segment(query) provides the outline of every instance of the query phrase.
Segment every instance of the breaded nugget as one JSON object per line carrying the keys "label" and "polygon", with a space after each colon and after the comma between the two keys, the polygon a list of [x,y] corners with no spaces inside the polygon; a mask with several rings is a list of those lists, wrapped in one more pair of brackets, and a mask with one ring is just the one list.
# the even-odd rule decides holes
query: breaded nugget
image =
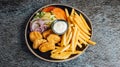
{"label": "breaded nugget", "polygon": [[47,52],[47,51],[55,49],[55,44],[51,42],[46,42],[44,43],[39,46],[39,50],[42,52]]}
{"label": "breaded nugget", "polygon": [[43,37],[46,38],[52,33],[53,33],[51,29],[48,30],[44,32],[43,33]]}
{"label": "breaded nugget", "polygon": [[33,43],[33,48],[36,49],[43,43],[48,41],[44,39],[36,39]]}
{"label": "breaded nugget", "polygon": [[61,39],[59,35],[54,34],[50,34],[47,38],[48,41],[51,42],[57,43],[60,42]]}
{"label": "breaded nugget", "polygon": [[33,42],[37,39],[42,39],[42,36],[40,32],[34,31],[29,33],[31,34],[29,36],[31,41]]}

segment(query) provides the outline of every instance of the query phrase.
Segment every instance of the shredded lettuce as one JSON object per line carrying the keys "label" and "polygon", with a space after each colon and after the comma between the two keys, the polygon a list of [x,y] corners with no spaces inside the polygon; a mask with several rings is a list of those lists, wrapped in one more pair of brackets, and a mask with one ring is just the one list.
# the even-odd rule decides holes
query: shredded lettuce
{"label": "shredded lettuce", "polygon": [[40,18],[44,16],[45,14],[45,12],[40,12],[36,13],[36,14],[34,18]]}
{"label": "shredded lettuce", "polygon": [[33,19],[32,21],[34,24],[35,21],[40,19],[44,21],[44,24],[48,27],[50,27],[51,23],[55,20],[56,20],[55,14],[54,16],[51,12],[39,12],[37,13],[36,14]]}

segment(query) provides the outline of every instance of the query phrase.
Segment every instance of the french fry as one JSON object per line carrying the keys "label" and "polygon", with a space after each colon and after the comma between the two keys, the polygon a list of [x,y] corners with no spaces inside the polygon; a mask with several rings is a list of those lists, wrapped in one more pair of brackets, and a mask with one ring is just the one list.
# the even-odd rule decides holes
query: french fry
{"label": "french fry", "polygon": [[89,38],[91,37],[87,36],[79,30],[78,29],[79,33],[78,33],[81,38],[85,40],[87,39],[91,39]]}
{"label": "french fry", "polygon": [[70,44],[64,47],[58,47],[50,53],[53,53],[51,54],[55,53],[59,53],[64,52],[70,48]]}
{"label": "french fry", "polygon": [[86,39],[90,39],[90,36],[84,33],[83,31],[79,30],[80,31],[80,35],[84,36]]}
{"label": "french fry", "polygon": [[68,45],[61,50],[60,52],[63,52],[69,49],[70,48],[70,44]]}
{"label": "french fry", "polygon": [[67,39],[70,34],[71,30],[71,25],[69,25],[68,30],[66,34],[67,37]]}
{"label": "french fry", "polygon": [[87,29],[91,31],[91,30],[87,23],[81,13],[80,16],[80,17],[85,25]]}
{"label": "french fry", "polygon": [[[73,20],[73,17],[70,17],[70,20],[72,23],[77,26],[78,29],[79,29],[79,33],[82,33],[80,35],[82,38],[79,38],[81,42],[82,41],[84,44],[87,44],[87,42],[85,41],[86,39],[90,39],[90,37],[84,33]],[[71,45],[73,46],[73,43]],[[83,39],[85,39],[84,41]],[[82,39],[82,38],[84,38]]]}
{"label": "french fry", "polygon": [[70,32],[70,36],[69,34],[67,41],[66,39],[66,44],[69,44],[71,39],[72,39],[72,32]]}
{"label": "french fry", "polygon": [[70,24],[68,29],[66,37],[67,37],[66,42],[66,44],[70,44],[69,43],[72,38],[72,32],[71,28],[73,25],[74,24]]}
{"label": "french fry", "polygon": [[[76,36],[74,44],[75,45],[75,49],[76,49],[78,40],[79,35],[78,28],[76,34],[75,38]],[[76,25],[75,26],[77,29]]]}
{"label": "french fry", "polygon": [[75,11],[76,10],[72,9],[70,16],[73,16]]}
{"label": "french fry", "polygon": [[[90,39],[89,35],[88,35],[81,30],[79,26],[78,28],[79,25],[74,22],[72,17],[70,17],[71,22],[75,25],[77,25],[78,29],[81,34],[82,38],[84,35],[85,38]],[[82,37],[82,35],[83,35],[83,36]]]}
{"label": "french fry", "polygon": [[89,44],[94,45],[97,43],[90,40],[86,40]]}
{"label": "french fry", "polygon": [[52,56],[49,57],[56,59],[66,59],[70,57],[72,53],[70,52],[64,52],[60,53],[56,53],[50,55]]}
{"label": "french fry", "polygon": [[72,19],[72,17],[70,18],[73,24],[76,25],[77,25],[77,27],[79,31],[79,33],[82,33],[80,35],[85,38],[90,39],[89,35],[88,35],[81,30],[79,26],[78,28],[78,24],[75,23]]}
{"label": "french fry", "polygon": [[[70,16],[70,20],[72,21],[75,20],[75,21],[78,26],[79,27],[80,27],[82,31],[89,35],[90,35],[89,31],[87,29],[82,21],[82,20],[79,16],[75,11],[73,8]],[[75,15],[74,16],[74,14],[75,14]],[[75,16],[76,16],[76,17],[75,18]],[[73,18],[74,18],[74,19],[73,20]],[[75,24],[75,23],[74,22],[74,24]],[[82,25],[82,26],[81,27],[81,25]]]}
{"label": "french fry", "polygon": [[68,23],[70,24],[71,23],[69,17],[70,16],[68,11],[65,7],[65,11]]}
{"label": "french fry", "polygon": [[81,48],[82,48],[82,44],[81,46],[82,42],[77,42],[77,45]]}
{"label": "french fry", "polygon": [[77,28],[75,27],[73,27],[74,32],[73,33],[72,42],[71,46],[72,50],[73,53],[75,50],[75,41],[77,30]]}
{"label": "french fry", "polygon": [[85,38],[90,39],[89,35],[88,35],[85,33],[80,29],[79,24],[74,23],[76,22],[72,19],[74,18],[70,16],[70,21],[75,25],[77,25],[78,28],[78,29],[82,36],[83,35]]}
{"label": "french fry", "polygon": [[87,42],[92,45],[95,45],[96,43],[86,38],[80,34],[79,33],[79,37],[81,37],[81,39],[85,40]]}
{"label": "french fry", "polygon": [[85,39],[90,39],[90,36],[84,33],[78,26],[79,25],[76,25],[78,29],[79,33],[81,36],[87,38]]}
{"label": "french fry", "polygon": [[57,53],[61,53],[59,52],[64,48],[62,47],[58,47],[50,52],[52,53],[51,54]]}
{"label": "french fry", "polygon": [[90,35],[90,32],[88,30],[84,29],[77,19],[78,18],[74,18],[74,20],[76,23],[80,28],[83,32],[89,35]]}
{"label": "french fry", "polygon": [[66,46],[66,33],[62,35],[61,46]]}
{"label": "french fry", "polygon": [[65,12],[68,19],[69,15],[68,10],[65,8]]}
{"label": "french fry", "polygon": [[[85,30],[82,26],[83,24],[80,26],[80,24],[77,23],[78,21],[77,19],[79,19],[79,18],[75,18],[74,16],[70,16],[70,20],[74,25],[76,25],[78,29],[79,32],[79,37],[81,37],[80,40],[82,40],[82,41],[84,44],[88,44],[88,42],[93,43],[94,44],[94,42],[91,41],[89,39],[90,39],[90,36],[89,35],[91,35],[90,32],[88,31],[88,29],[86,29],[86,34],[85,31],[82,31]],[[76,23],[74,19],[76,19]],[[86,39],[88,42],[86,42]],[[81,22],[83,22],[82,20]],[[78,14],[77,15],[79,16]],[[73,10],[74,11],[74,10]],[[80,18],[81,19],[81,18]],[[88,40],[89,40],[89,41]]]}
{"label": "french fry", "polygon": [[71,16],[69,17],[71,22],[73,25],[74,27],[76,25],[75,21],[72,19],[75,18]]}
{"label": "french fry", "polygon": [[82,43],[86,45],[87,44],[88,44],[86,41],[79,37],[78,40],[82,42]]}
{"label": "french fry", "polygon": [[79,35],[80,38],[81,36],[81,39],[85,40],[87,42],[92,45],[95,45],[96,43],[88,39],[83,37],[84,36]]}
{"label": "french fry", "polygon": [[66,42],[66,32],[64,36],[64,41],[63,42],[64,44],[62,45],[66,46],[67,45]]}
{"label": "french fry", "polygon": [[80,23],[84,29],[88,30],[89,32],[89,29],[87,29],[84,23],[79,15],[75,12],[75,18],[79,21],[78,25]]}
{"label": "french fry", "polygon": [[[75,13],[75,19],[77,20],[77,24],[78,24],[80,28],[80,25],[83,25],[81,26],[84,30],[84,32],[85,32],[89,35],[90,35],[89,30],[91,30],[87,28],[86,25],[88,26],[83,17],[81,17],[76,13],[78,12],[74,11]],[[84,20],[84,23],[83,21]]]}

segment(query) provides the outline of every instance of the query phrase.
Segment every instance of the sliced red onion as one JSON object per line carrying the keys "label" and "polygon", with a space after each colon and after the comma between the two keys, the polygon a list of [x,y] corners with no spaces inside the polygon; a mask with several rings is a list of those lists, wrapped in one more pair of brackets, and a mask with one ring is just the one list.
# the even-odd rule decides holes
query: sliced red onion
{"label": "sliced red onion", "polygon": [[33,31],[37,28],[39,27],[39,25],[37,21],[34,21],[34,22],[30,24],[30,28],[32,32]]}
{"label": "sliced red onion", "polygon": [[50,22],[48,20],[44,20],[38,19],[33,22],[31,22],[30,26],[30,30],[33,31],[38,31],[42,33],[43,32],[46,30],[47,30],[48,26],[44,24],[47,22]]}
{"label": "sliced red onion", "polygon": [[34,31],[37,31],[42,33],[42,32],[46,31],[48,27],[46,26],[42,27],[40,27],[35,29]]}

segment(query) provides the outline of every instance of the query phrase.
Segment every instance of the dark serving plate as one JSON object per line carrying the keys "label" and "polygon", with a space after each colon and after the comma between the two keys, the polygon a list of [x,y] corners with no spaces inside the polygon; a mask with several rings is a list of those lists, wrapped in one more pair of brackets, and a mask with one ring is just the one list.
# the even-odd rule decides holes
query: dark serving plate
{"label": "dark serving plate", "polygon": [[[87,23],[91,29],[90,33],[92,34],[92,27],[90,19],[80,10],[71,6],[60,4],[51,4],[44,6],[39,9],[33,13],[33,14],[28,21],[25,29],[25,38],[28,49],[37,57],[43,60],[51,62],[62,62],[71,60],[76,58],[80,55],[82,54],[73,55],[67,59],[63,60],[58,60],[50,58],[50,51],[48,52],[43,53],[41,52],[37,49],[33,49],[32,44],[34,44],[30,41],[29,37],[30,29],[30,22],[38,11],[40,11],[44,8],[50,6],[54,6],[59,7],[63,9],[67,8],[69,13],[71,13],[72,8],[74,8],[76,12],[80,14],[81,13],[85,19]],[[83,51],[84,54],[84,51],[88,48],[88,44],[87,46],[83,45],[84,46],[80,49],[78,49]],[[92,35],[91,34],[91,36],[92,36]]]}

